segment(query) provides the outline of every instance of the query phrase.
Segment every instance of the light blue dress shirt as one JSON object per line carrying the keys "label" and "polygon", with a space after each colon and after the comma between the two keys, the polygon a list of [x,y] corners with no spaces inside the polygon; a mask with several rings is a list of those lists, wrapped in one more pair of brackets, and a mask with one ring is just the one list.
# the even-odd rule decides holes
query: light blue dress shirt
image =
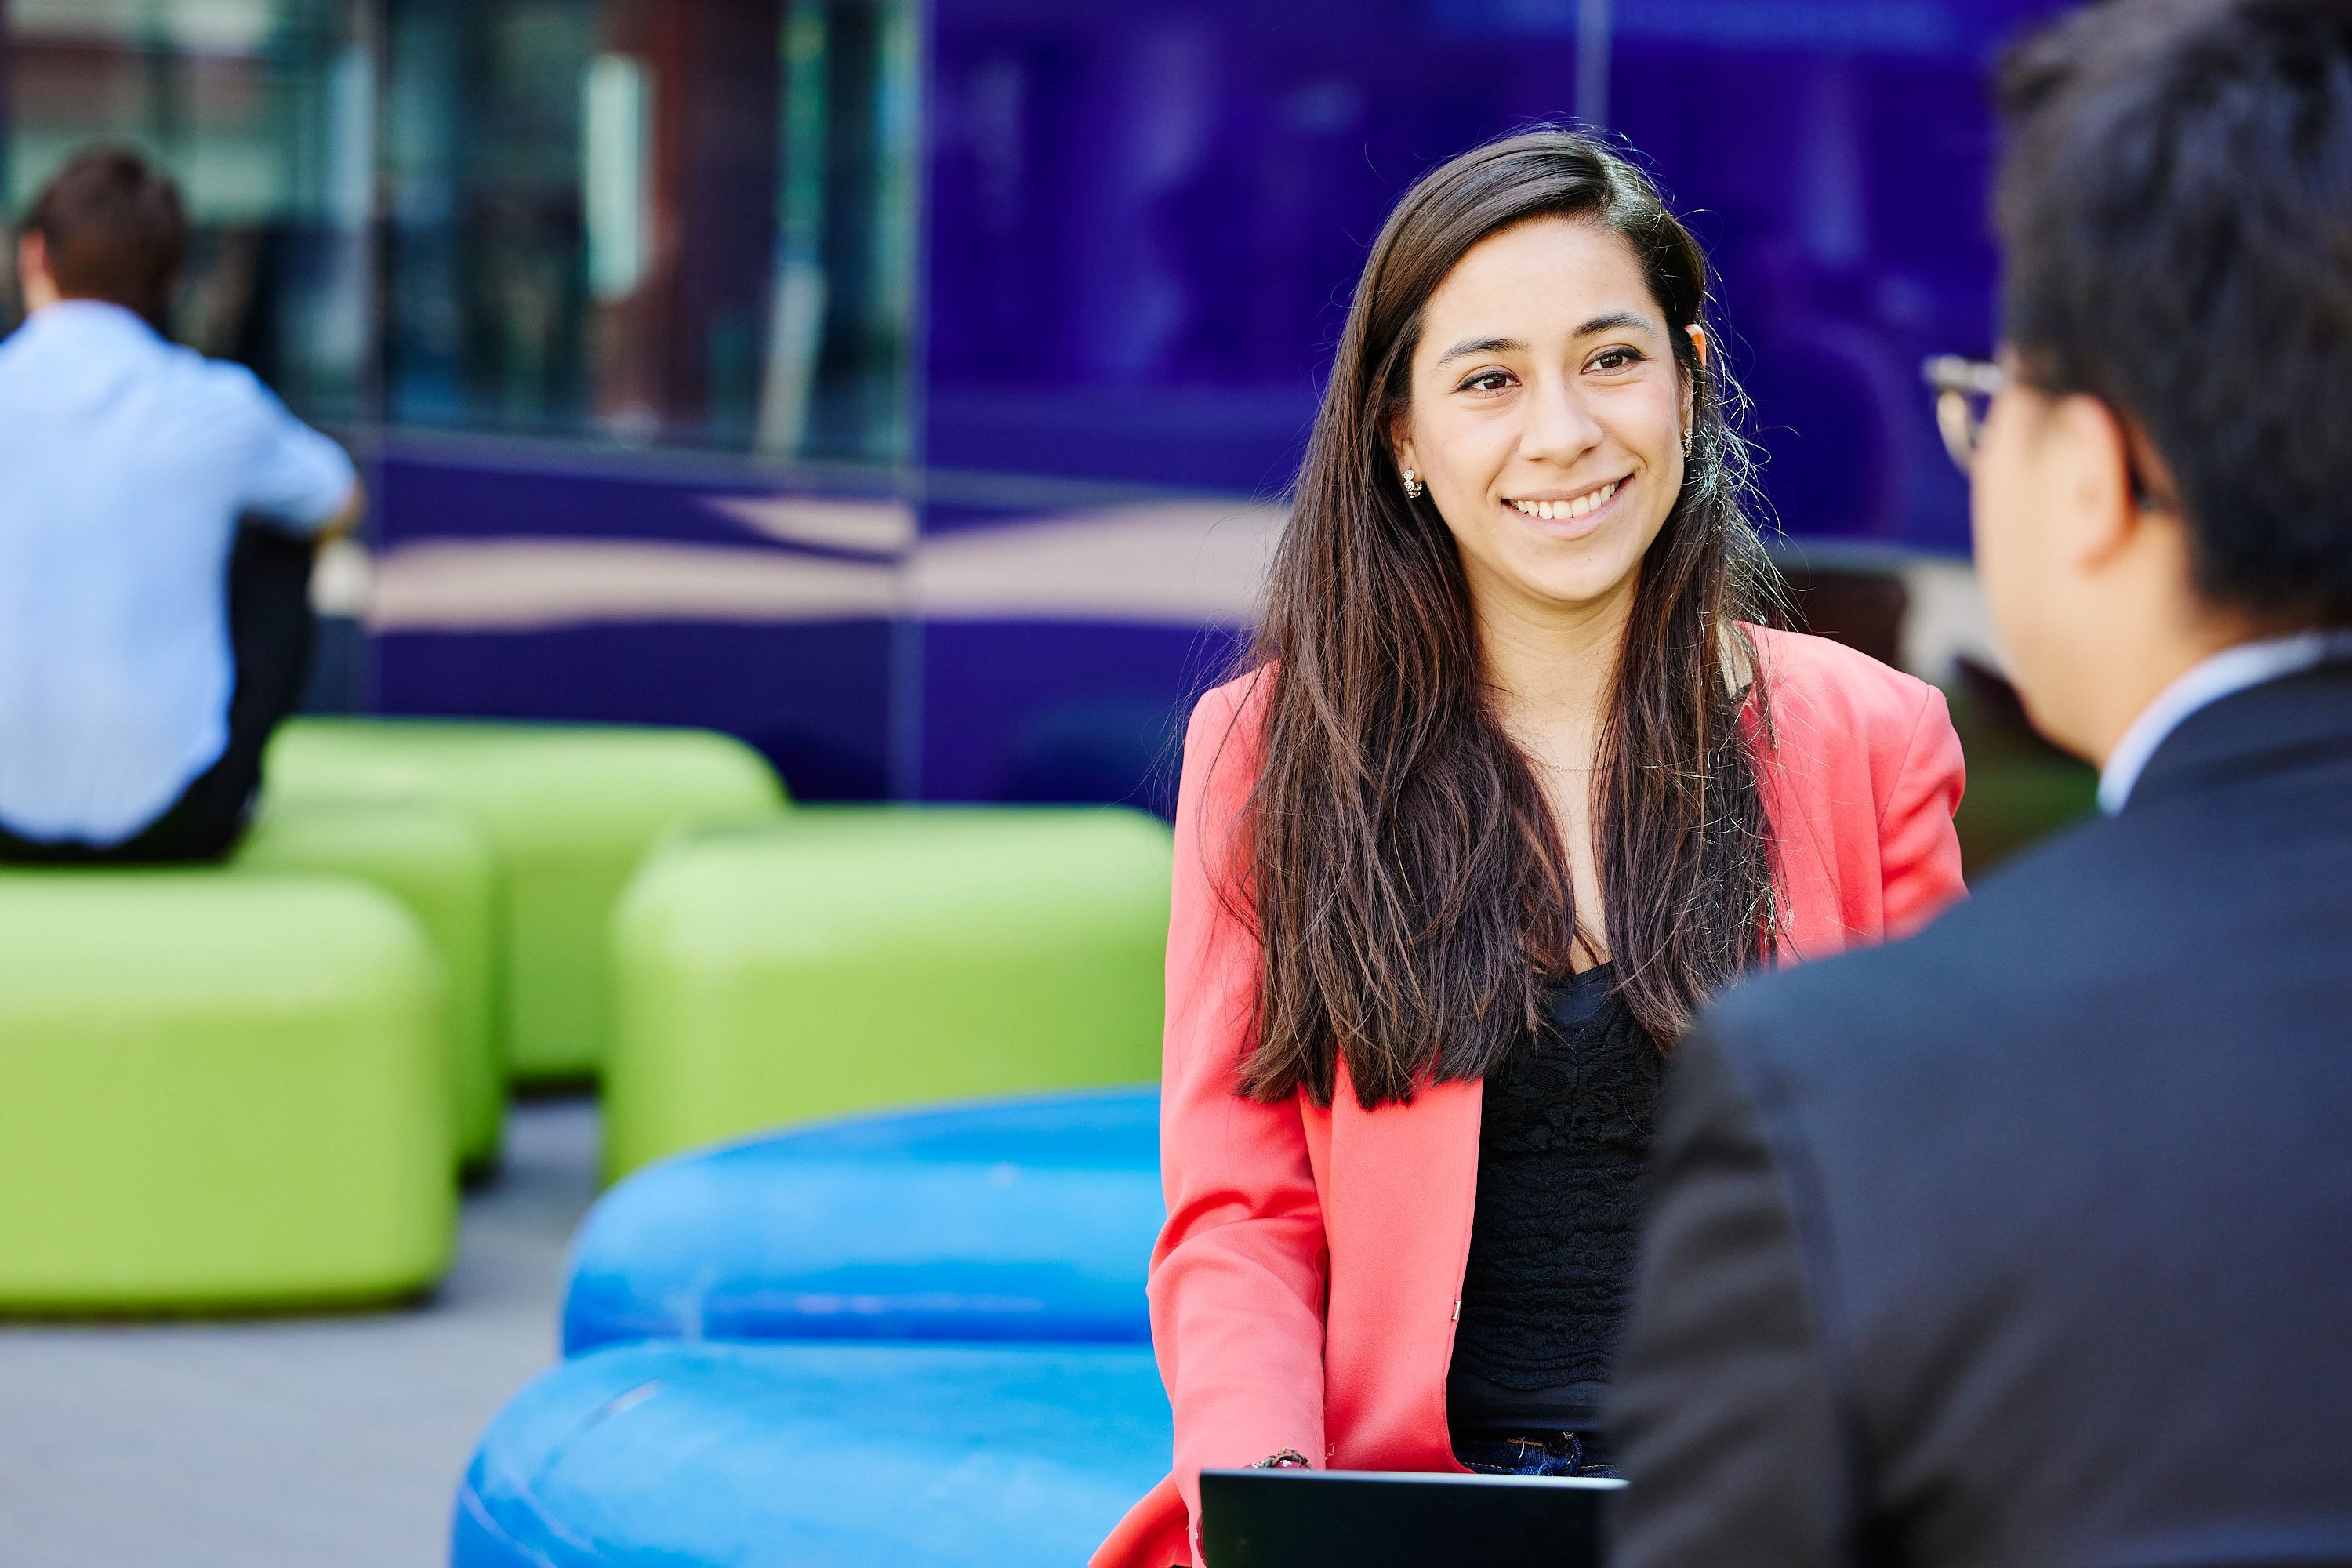
{"label": "light blue dress shirt", "polygon": [[2352,631],[2313,631],[2232,646],[2207,658],[2180,676],[2139,714],[2119,740],[2101,772],[2097,794],[2099,806],[2109,816],[2123,810],[2147,765],[2166,739],[2192,714],[2231,695],[2333,661],[2352,659]]}
{"label": "light blue dress shirt", "polygon": [[169,344],[134,313],[100,301],[67,300],[37,312],[0,346],[0,823],[21,837],[113,844],[145,827],[225,752],[233,674],[226,596],[227,563],[241,513],[257,513],[296,535],[314,532],[343,506],[355,481],[352,461],[333,441],[299,423],[250,372]]}

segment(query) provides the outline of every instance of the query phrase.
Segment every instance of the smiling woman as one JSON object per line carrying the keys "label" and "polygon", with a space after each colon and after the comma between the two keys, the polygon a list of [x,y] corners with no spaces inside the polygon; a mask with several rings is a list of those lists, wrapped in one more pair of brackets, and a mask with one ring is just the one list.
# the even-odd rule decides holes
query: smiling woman
{"label": "smiling woman", "polygon": [[1154,1338],[1175,1413],[1176,1468],[1097,1555],[1097,1568],[1196,1563],[1199,1470],[1250,1464],[1549,1475],[1610,1473],[1603,1394],[1631,1269],[1637,1191],[1667,1054],[1711,993],[1748,969],[1903,931],[1958,894],[1959,753],[1939,696],[1922,683],[1822,641],[1762,626],[1768,572],[1744,507],[1747,448],[1726,416],[1735,398],[1707,350],[1706,258],[1638,168],[1589,137],[1541,132],[1481,148],[1434,172],[1405,196],[1373,247],[1340,342],[1248,672],[1202,700],[1185,745],[1169,961],[1162,1153],[1170,1214],[1151,1273]]}
{"label": "smiling woman", "polygon": [[1263,940],[1262,1037],[1247,1069],[1254,1093],[1331,1092],[1338,1058],[1367,1104],[1408,1099],[1423,1074],[1480,1079],[1538,1025],[1548,985],[1613,958],[1622,999],[1650,1035],[1671,1041],[1702,996],[1769,951],[1780,920],[1753,739],[1769,731],[1771,706],[1750,625],[1766,618],[1772,580],[1745,510],[1747,447],[1726,418],[1730,389],[1706,356],[1705,257],[1636,167],[1593,141],[1550,132],[1505,142],[1457,159],[1407,196],[1375,247],[1335,369],[1257,650],[1266,673],[1265,762],[1250,814]]}

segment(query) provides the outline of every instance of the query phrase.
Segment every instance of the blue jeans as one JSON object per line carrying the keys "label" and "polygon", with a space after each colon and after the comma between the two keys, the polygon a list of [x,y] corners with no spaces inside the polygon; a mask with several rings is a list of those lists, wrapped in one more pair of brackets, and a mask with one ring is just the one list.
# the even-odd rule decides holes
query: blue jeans
{"label": "blue jeans", "polygon": [[1618,1473],[1605,1447],[1593,1433],[1554,1433],[1506,1437],[1467,1439],[1454,1444],[1455,1458],[1471,1470],[1486,1474],[1550,1478],[1568,1477],[1615,1478]]}

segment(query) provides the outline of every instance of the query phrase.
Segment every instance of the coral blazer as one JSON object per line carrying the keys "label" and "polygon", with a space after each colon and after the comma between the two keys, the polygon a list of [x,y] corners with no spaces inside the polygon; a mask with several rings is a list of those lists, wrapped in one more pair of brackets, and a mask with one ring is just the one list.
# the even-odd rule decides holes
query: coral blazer
{"label": "coral blazer", "polygon": [[[1483,1098],[1477,1081],[1432,1083],[1411,1102],[1363,1110],[1341,1078],[1332,1106],[1254,1103],[1236,1093],[1238,1064],[1250,1041],[1260,954],[1253,930],[1218,892],[1225,879],[1248,876],[1240,817],[1255,774],[1266,689],[1247,675],[1207,694],[1194,710],[1186,741],[1177,819],[1163,1063],[1162,1163],[1169,1216],[1154,1253],[1149,1290],[1156,1354],[1174,1408],[1174,1472],[1136,1505],[1092,1560],[1095,1568],[1162,1568],[1197,1563],[1200,1470],[1246,1466],[1288,1447],[1337,1469],[1455,1471],[1444,1397],[1475,1205]],[[1775,732],[1762,769],[1767,810],[1777,837],[1789,958],[1802,959],[1910,931],[1964,891],[1952,816],[1963,788],[1963,757],[1939,691],[1825,639],[1758,629]]]}

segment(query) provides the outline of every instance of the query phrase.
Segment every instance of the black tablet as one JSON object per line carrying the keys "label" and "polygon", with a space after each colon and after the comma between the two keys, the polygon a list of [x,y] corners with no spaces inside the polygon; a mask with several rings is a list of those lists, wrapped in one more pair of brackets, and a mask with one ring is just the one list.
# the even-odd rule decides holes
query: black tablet
{"label": "black tablet", "polygon": [[1202,1544],[1208,1568],[1496,1568],[1501,1564],[1538,1562],[1555,1568],[1601,1568],[1607,1513],[1626,1483],[1617,1479],[1497,1477],[1476,1475],[1283,1469],[1205,1470],[1202,1475]]}

